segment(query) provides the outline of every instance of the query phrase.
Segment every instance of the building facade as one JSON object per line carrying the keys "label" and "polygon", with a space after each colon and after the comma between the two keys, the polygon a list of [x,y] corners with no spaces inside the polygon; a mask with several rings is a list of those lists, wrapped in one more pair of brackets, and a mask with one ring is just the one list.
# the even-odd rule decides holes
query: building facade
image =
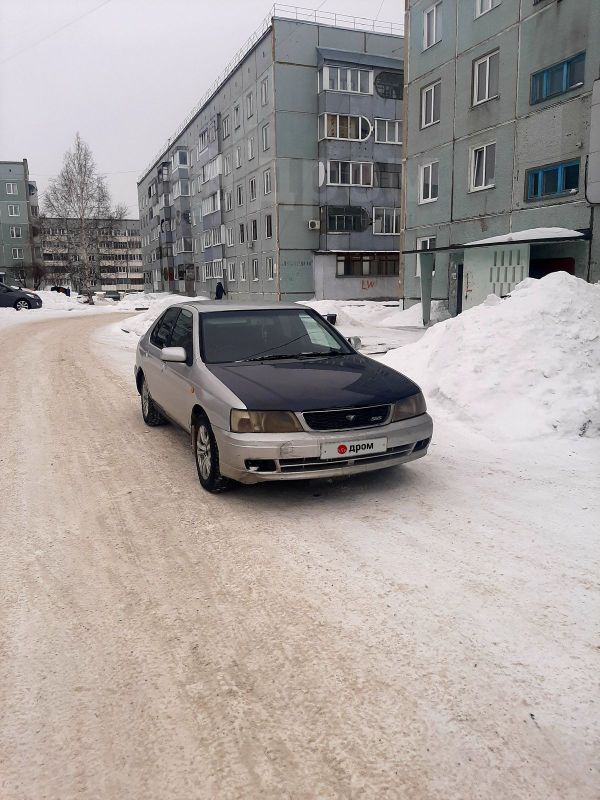
{"label": "building facade", "polygon": [[[402,294],[407,307],[425,297],[447,300],[452,314],[493,292],[504,297],[520,279],[563,269],[589,281],[600,278],[600,241],[594,229],[595,206],[588,201],[586,184],[593,88],[600,69],[600,2],[592,0],[406,0],[405,55],[409,65],[405,90],[404,213]],[[497,242],[469,247],[470,243],[522,231],[519,242]]]}
{"label": "building facade", "polygon": [[36,182],[30,180],[27,159],[20,161],[0,161],[0,281],[10,284],[36,286],[41,273],[41,250],[38,234],[38,224],[39,208]]}
{"label": "building facade", "polygon": [[[98,225],[98,235],[93,237],[95,252],[90,255],[90,259],[97,262],[96,276],[92,287],[97,290],[130,292],[144,290],[144,277],[142,259],[140,223],[138,219],[124,219],[117,222],[113,220],[99,220]],[[65,220],[44,217],[41,221],[41,236],[45,285],[50,286],[57,284],[71,287],[71,272],[77,265],[78,258],[77,221],[69,219]]]}
{"label": "building facade", "polygon": [[217,282],[223,282],[231,299],[379,298],[398,297],[403,73],[402,38],[391,24],[344,19],[353,29],[331,25],[328,16],[313,12],[313,18],[301,20],[272,15],[242,51],[138,181],[145,288],[213,296]]}

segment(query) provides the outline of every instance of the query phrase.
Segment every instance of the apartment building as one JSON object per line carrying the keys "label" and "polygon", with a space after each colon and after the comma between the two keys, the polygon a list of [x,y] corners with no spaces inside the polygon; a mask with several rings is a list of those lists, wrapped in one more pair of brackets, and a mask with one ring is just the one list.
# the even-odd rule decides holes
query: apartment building
{"label": "apartment building", "polygon": [[36,286],[40,274],[41,256],[37,220],[39,214],[37,188],[36,183],[30,180],[27,159],[20,161],[0,161],[0,281],[17,285]]}
{"label": "apartment building", "polygon": [[259,30],[241,50],[142,175],[138,187],[146,289],[214,295],[217,282],[225,284],[230,299],[381,298],[398,297],[403,83],[403,40],[394,24],[276,6]]}
{"label": "apartment building", "polygon": [[[94,225],[96,231],[92,237],[94,253],[90,254],[90,259],[97,263],[96,276],[92,283],[94,289],[106,291],[142,291],[144,287],[144,277],[142,259],[140,223],[138,219],[125,219],[117,221],[108,220],[99,220]],[[41,236],[44,271],[44,283],[48,286],[55,285],[72,286],[71,273],[76,269],[79,258],[78,221],[73,219],[60,219],[43,217],[41,221]]]}
{"label": "apartment building", "polygon": [[559,268],[591,281],[600,279],[600,240],[596,232],[598,216],[587,191],[593,89],[598,83],[600,63],[600,2],[593,0],[406,0],[405,55],[409,65],[405,90],[405,120],[403,218],[403,261],[402,290],[405,306],[430,298],[447,300],[452,314],[483,300],[490,293],[505,296],[524,276],[540,277]]}

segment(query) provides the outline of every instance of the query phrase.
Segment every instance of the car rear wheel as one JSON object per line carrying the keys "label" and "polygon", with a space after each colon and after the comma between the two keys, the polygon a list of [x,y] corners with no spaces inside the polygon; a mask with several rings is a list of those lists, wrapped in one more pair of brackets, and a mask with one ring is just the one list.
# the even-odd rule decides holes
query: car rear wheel
{"label": "car rear wheel", "polygon": [[30,302],[26,299],[23,299],[23,298],[16,301],[15,306],[14,306],[16,310],[27,310],[31,308],[31,306]]}
{"label": "car rear wheel", "polygon": [[158,426],[166,423],[166,419],[158,410],[150,394],[145,377],[142,380],[141,393],[140,391],[141,399],[142,413],[144,421],[148,426]]}
{"label": "car rear wheel", "polygon": [[194,425],[194,450],[199,480],[204,489],[213,493],[221,492],[231,488],[234,482],[221,475],[219,467],[219,456],[217,443],[207,417],[203,413],[196,421]]}

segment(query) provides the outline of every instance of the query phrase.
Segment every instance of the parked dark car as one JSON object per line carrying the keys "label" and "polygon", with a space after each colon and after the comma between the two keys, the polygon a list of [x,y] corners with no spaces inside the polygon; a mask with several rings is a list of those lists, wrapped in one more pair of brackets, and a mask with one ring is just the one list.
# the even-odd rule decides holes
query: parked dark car
{"label": "parked dark car", "polygon": [[26,289],[15,287],[0,283],[0,307],[11,307],[17,310],[33,309],[42,308],[42,300],[38,295]]}
{"label": "parked dark car", "polygon": [[49,289],[52,291],[65,294],[66,296],[70,297],[71,293],[71,292],[70,288],[61,286],[53,286]]}
{"label": "parked dark car", "polygon": [[121,296],[119,292],[117,291],[106,291],[105,290],[104,295],[107,299],[115,300],[114,301],[118,302],[121,300]]}

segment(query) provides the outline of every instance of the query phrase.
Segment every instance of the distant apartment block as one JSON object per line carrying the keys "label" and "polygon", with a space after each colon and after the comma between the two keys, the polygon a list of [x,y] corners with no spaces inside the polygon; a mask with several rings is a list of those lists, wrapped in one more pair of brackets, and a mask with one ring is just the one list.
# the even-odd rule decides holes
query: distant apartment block
{"label": "distant apartment block", "polygon": [[399,28],[391,24],[297,9],[276,8],[142,175],[138,187],[145,288],[214,296],[215,285],[221,280],[231,299],[398,298],[399,288],[400,207],[403,85],[403,41]]}
{"label": "distant apartment block", "polygon": [[12,284],[34,286],[37,279],[41,262],[41,250],[38,238],[38,223],[39,209],[36,183],[30,180],[27,159],[20,161],[0,161],[0,281]]}
{"label": "distant apartment block", "polygon": [[[402,292],[406,306],[428,298],[448,300],[451,313],[457,313],[493,293],[505,297],[524,276],[539,277],[560,269],[589,280],[600,279],[600,239],[597,234],[598,215],[589,192],[588,174],[600,157],[600,1],[591,0],[406,0],[406,45],[407,71],[404,156],[403,239],[404,262]],[[597,98],[595,146],[590,148],[594,84]],[[504,240],[520,231],[518,243]]]}
{"label": "distant apartment block", "polygon": [[[107,291],[141,291],[144,287],[140,226],[139,219],[124,219],[117,222],[110,220],[101,220],[97,222],[98,232],[94,237],[96,252],[89,257],[97,263],[96,278],[91,288]],[[43,282],[49,286],[54,284],[71,286],[71,272],[76,269],[79,258],[79,248],[77,238],[78,220],[66,219],[42,218],[42,231],[43,259],[45,277]]]}

